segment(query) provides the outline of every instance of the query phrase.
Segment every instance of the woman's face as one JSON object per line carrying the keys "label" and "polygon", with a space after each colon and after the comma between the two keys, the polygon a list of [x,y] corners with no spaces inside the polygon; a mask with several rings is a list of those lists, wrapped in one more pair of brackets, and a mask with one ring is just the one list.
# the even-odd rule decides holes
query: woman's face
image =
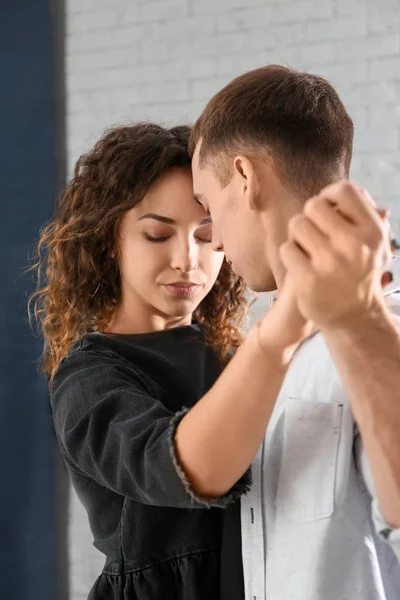
{"label": "woman's face", "polygon": [[142,201],[124,215],[121,221],[119,235],[119,248],[122,300],[112,329],[135,333],[157,330],[190,324],[193,312],[212,288],[220,271],[224,257],[222,253],[213,251],[211,247],[212,225],[209,217],[203,208],[194,201],[191,175],[190,170],[175,168],[160,177]]}

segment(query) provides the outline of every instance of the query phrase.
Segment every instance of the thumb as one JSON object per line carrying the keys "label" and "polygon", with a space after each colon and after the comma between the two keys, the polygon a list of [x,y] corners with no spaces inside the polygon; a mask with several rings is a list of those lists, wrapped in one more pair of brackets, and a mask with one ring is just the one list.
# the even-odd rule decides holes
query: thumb
{"label": "thumb", "polygon": [[273,321],[276,325],[275,333],[282,342],[286,344],[291,344],[299,342],[311,333],[313,325],[303,317],[299,309],[296,297],[294,285],[290,277],[286,276],[278,298],[271,310],[273,314]]}
{"label": "thumb", "polygon": [[365,188],[358,186],[358,189],[362,196],[375,208],[377,207],[377,205],[375,201],[371,195]]}

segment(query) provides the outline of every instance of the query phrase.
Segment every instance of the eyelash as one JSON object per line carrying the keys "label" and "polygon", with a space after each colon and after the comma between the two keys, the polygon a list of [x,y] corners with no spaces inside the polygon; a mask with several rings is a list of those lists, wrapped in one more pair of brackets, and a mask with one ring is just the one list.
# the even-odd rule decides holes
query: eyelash
{"label": "eyelash", "polygon": [[[145,236],[148,241],[156,243],[161,243],[167,241],[169,238],[169,236],[165,237],[153,237],[148,234],[145,233]],[[200,243],[205,244],[211,243],[211,240],[206,240],[198,237],[196,238]]]}
{"label": "eyelash", "polygon": [[153,242],[157,243],[158,242],[163,242],[168,240],[170,238],[168,237],[153,237],[146,233],[144,234],[147,240]]}

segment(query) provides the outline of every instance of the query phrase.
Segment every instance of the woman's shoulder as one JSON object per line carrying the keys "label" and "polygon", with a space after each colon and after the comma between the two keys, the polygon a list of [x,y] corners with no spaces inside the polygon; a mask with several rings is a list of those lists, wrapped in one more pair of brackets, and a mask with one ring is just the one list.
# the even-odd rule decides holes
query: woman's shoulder
{"label": "woman's shoulder", "polygon": [[53,404],[54,399],[72,397],[78,393],[80,398],[91,396],[94,389],[98,394],[105,393],[111,389],[135,386],[144,392],[148,391],[147,381],[145,376],[133,361],[127,359],[125,355],[118,351],[118,346],[108,343],[107,336],[95,333],[88,333],[73,344],[68,353],[61,362],[50,384],[50,398]]}
{"label": "woman's shoulder", "polygon": [[87,334],[75,343],[61,363],[51,383],[50,390],[50,398],[53,405],[76,403],[78,397],[82,404],[86,404],[117,390],[123,391],[129,388],[130,393],[136,393],[163,400],[168,396],[181,397],[183,393],[194,401],[203,395],[215,381],[222,369],[216,353],[205,343],[202,331],[195,328],[179,328],[175,330],[139,335],[116,335],[93,332]]}
{"label": "woman's shoulder", "polygon": [[106,336],[96,332],[92,332],[85,335],[73,344],[66,355],[61,362],[57,371],[55,377],[61,373],[73,369],[79,370],[104,365],[115,365],[124,363],[124,356],[118,352],[118,348],[109,343]]}

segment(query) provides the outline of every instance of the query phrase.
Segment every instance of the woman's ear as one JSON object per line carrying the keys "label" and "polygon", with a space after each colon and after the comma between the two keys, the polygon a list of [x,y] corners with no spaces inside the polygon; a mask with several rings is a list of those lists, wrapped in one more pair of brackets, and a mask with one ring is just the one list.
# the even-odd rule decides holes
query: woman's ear
{"label": "woman's ear", "polygon": [[111,248],[110,257],[114,260],[118,260],[119,255],[118,248],[116,247]]}

